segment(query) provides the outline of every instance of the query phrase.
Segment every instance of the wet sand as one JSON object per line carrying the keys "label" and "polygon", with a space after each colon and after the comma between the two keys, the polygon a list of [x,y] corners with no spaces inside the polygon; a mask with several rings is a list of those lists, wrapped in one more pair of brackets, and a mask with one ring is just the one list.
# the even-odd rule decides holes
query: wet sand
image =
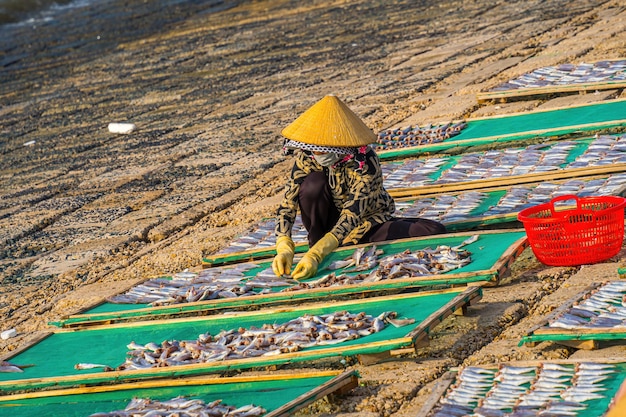
{"label": "wet sand", "polygon": [[[200,268],[202,256],[216,252],[265,217],[273,217],[291,161],[281,154],[280,130],[322,96],[333,93],[341,97],[373,130],[597,102],[624,96],[617,90],[478,105],[475,94],[538,67],[626,57],[626,9],[615,1],[534,1],[526,2],[450,1],[421,7],[412,2],[318,1],[314,2],[278,1],[161,4],[113,1],[66,11],[65,20],[0,30],[0,311],[3,329],[16,328],[18,337],[0,341],[0,355],[8,356],[49,328],[47,323],[79,310],[147,277]],[[624,253],[604,264],[577,269],[544,267],[527,250],[499,286],[485,289],[484,299],[465,316],[449,318],[433,331],[431,345],[415,354],[372,366],[352,365],[359,370],[361,385],[348,395],[318,402],[302,414],[414,416],[428,394],[430,384],[450,366],[512,359],[561,358],[579,355],[624,356],[621,345],[586,353],[546,342],[534,348],[516,347],[520,337],[543,317],[588,282],[616,278],[616,268]],[[133,122],[138,128],[129,135],[110,134],[107,127],[110,122]]]}

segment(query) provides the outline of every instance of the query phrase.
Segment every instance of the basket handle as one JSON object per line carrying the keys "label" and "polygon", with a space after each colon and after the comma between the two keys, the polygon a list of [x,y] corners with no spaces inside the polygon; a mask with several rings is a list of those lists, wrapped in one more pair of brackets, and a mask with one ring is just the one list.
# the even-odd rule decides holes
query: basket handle
{"label": "basket handle", "polygon": [[[576,202],[576,207],[579,211],[581,208],[581,204],[579,199],[576,195],[570,194],[566,195],[565,195],[554,197],[556,198],[551,199],[549,207],[551,212],[552,217],[555,217],[555,213],[557,213],[556,209],[555,208],[555,203],[562,201],[573,200]],[[560,212],[564,211],[566,210],[560,210]]]}

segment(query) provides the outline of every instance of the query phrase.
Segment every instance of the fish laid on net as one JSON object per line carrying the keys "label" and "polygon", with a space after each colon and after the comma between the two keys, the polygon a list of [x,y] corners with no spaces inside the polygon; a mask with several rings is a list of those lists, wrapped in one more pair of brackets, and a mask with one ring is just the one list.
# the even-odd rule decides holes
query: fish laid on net
{"label": "fish laid on net", "polygon": [[118,304],[147,304],[154,306],[196,302],[224,298],[232,298],[258,294],[249,286],[245,284],[246,277],[244,273],[250,269],[259,267],[253,262],[239,264],[231,268],[215,268],[197,273],[183,271],[176,274],[171,279],[161,278],[152,279],[134,287],[125,293],[113,296],[107,298],[107,302]]}
{"label": "fish laid on net", "polygon": [[618,368],[612,364],[589,362],[581,362],[574,365],[570,364],[547,363],[525,366],[501,365],[496,369],[471,366],[462,369],[457,378],[429,415],[431,417],[493,416],[576,416],[589,407],[589,401],[606,399],[606,393],[609,389],[608,380],[619,372]]}
{"label": "fish laid on net", "polygon": [[[413,323],[414,319],[399,319],[396,312],[386,312],[374,317],[363,312],[353,313],[346,311],[341,311],[320,315],[305,315],[281,324],[265,324],[260,327],[254,327],[224,330],[215,335],[208,333],[201,334],[196,340],[167,340],[159,344],[151,342],[146,344],[130,343],[126,361],[115,370],[131,370],[214,362],[226,360],[277,355],[290,352],[295,352],[309,347],[336,344],[370,335],[384,329],[387,323],[397,326],[403,326]],[[112,369],[106,365],[90,364],[92,368],[101,367],[106,371]],[[84,364],[77,364],[75,368],[86,369]]]}
{"label": "fish laid on net", "polygon": [[[244,272],[260,266],[252,261],[232,267],[206,269],[200,273],[184,272],[175,274],[173,279],[157,278],[138,285],[125,293],[107,298],[108,303],[144,303],[154,306],[168,305],[257,295],[270,293],[272,288],[283,287],[282,291],[294,291],[306,289],[327,287],[333,285],[345,285],[391,279],[443,273],[471,263],[471,253],[461,247],[477,240],[479,235],[473,235],[456,247],[438,246],[434,249],[427,248],[413,252],[407,251],[378,259],[382,252],[376,246],[356,248],[348,258],[332,262],[327,268],[334,272],[315,281],[299,282],[287,276],[276,277],[271,268],[267,268],[251,278],[245,276]],[[370,270],[371,272],[351,276],[347,274]]]}
{"label": "fish laid on net", "polygon": [[554,328],[573,329],[585,328],[589,329],[598,328],[626,328],[626,283],[619,281],[611,281],[593,291],[586,297],[559,315],[549,322],[548,327]]}
{"label": "fish laid on net", "polygon": [[[479,235],[473,235],[455,247],[440,245],[433,249],[427,248],[414,251],[407,250],[401,253],[390,255],[378,260],[377,256],[381,253],[374,246],[370,248],[364,247],[360,248],[350,257],[342,261],[335,261],[329,265],[327,269],[339,269],[317,280],[299,283],[281,291],[292,291],[306,289],[321,288],[340,285],[347,285],[391,279],[408,278],[428,275],[439,274],[460,268],[472,262],[471,253],[462,247],[478,240]],[[348,274],[352,272],[372,269],[371,272],[352,275]],[[361,255],[356,255],[358,250]]]}
{"label": "fish laid on net", "polygon": [[91,415],[88,417],[144,417],[167,416],[192,417],[259,417],[267,412],[264,408],[250,404],[239,407],[223,404],[221,399],[206,404],[202,399],[189,399],[181,396],[165,401],[159,401],[146,398],[133,398],[125,409],[108,412],[99,412]]}
{"label": "fish laid on net", "polygon": [[548,87],[586,83],[620,81],[626,80],[626,60],[617,60],[615,61],[601,61],[593,63],[584,63],[576,64],[566,63],[554,66],[543,67],[539,68],[503,83],[488,91],[500,91],[513,90],[542,87]]}
{"label": "fish laid on net", "polygon": [[462,122],[439,124],[436,125],[430,124],[410,126],[398,129],[390,129],[379,132],[377,136],[376,148],[379,150],[385,150],[424,145],[429,144],[438,143],[457,135],[467,126],[467,122],[461,121]]}

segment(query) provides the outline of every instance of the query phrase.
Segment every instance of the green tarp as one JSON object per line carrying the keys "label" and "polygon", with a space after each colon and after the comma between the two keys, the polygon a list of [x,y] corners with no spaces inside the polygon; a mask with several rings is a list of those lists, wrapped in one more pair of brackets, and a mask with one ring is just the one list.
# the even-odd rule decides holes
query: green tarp
{"label": "green tarp", "polygon": [[[279,292],[284,287],[273,287],[270,294],[214,300],[187,305],[177,304],[153,308],[145,304],[124,304],[104,303],[80,314],[66,318],[54,324],[60,326],[69,326],[85,323],[101,321],[115,321],[180,314],[200,311],[207,312],[217,312],[224,309],[247,308],[257,305],[271,305],[299,301],[298,302],[354,296],[361,296],[373,292],[398,291],[402,289],[433,286],[466,284],[472,282],[496,280],[501,272],[499,264],[512,262],[517,254],[525,247],[525,231],[511,231],[478,232],[479,240],[463,247],[472,253],[472,262],[466,266],[445,273],[411,279],[391,280],[383,280],[365,284],[324,288],[318,290]],[[388,243],[377,243],[376,247],[386,252],[378,258],[391,254],[397,254],[408,249],[412,251],[429,247],[434,248],[440,245],[455,246],[474,235],[474,233],[462,233],[453,235],[443,235],[401,240]],[[317,275],[309,280],[317,279],[331,272],[327,267],[333,261],[343,259],[351,255],[361,245],[338,249],[322,262]],[[254,262],[255,267],[243,273],[249,278],[253,278],[257,273],[271,267],[271,258]],[[227,270],[235,266],[213,267],[220,270]]]}
{"label": "green tarp", "polygon": [[[482,292],[478,286],[465,289],[459,288],[439,291],[414,293],[349,301],[337,301],[327,304],[311,304],[290,308],[284,307],[252,312],[232,313],[205,317],[131,323],[72,331],[58,331],[11,358],[9,362],[19,365],[35,365],[25,369],[23,373],[0,373],[0,392],[4,392],[47,387],[64,387],[77,385],[122,382],[135,379],[198,375],[237,369],[246,369],[321,359],[328,359],[361,354],[373,354],[413,346],[414,339],[425,334],[409,335],[415,327],[433,322],[433,325],[472,300],[479,299]],[[213,336],[224,330],[248,329],[253,326],[258,328],[267,323],[283,323],[307,314],[314,315],[326,314],[340,311],[346,311],[377,316],[384,312],[395,311],[401,318],[415,319],[415,325],[396,327],[388,325],[381,331],[370,335],[332,345],[318,345],[293,353],[288,353],[235,360],[225,360],[196,365],[187,365],[131,371],[107,372],[82,371],[74,368],[77,363],[93,363],[117,367],[125,361],[129,343],[134,342],[141,344],[152,342],[159,344],[166,340],[197,340],[198,335],[210,332]],[[418,333],[428,332],[431,326],[427,326]]]}
{"label": "green tarp", "polygon": [[330,372],[313,372],[271,377],[261,376],[244,378],[205,378],[197,379],[171,380],[169,386],[165,381],[155,384],[130,384],[122,389],[104,389],[100,392],[80,391],[59,395],[14,399],[0,397],[0,416],[15,417],[39,417],[43,416],[74,417],[86,417],[97,412],[110,412],[124,409],[133,398],[147,398],[162,402],[181,396],[190,399],[198,399],[208,403],[221,399],[223,404],[239,407],[251,404],[263,407],[269,414],[291,402],[298,403],[297,398],[303,396],[315,399],[315,390],[325,384],[330,384],[332,389],[333,380],[337,380],[338,387],[345,385],[348,376],[356,378],[354,371],[346,371],[343,376],[337,371]]}
{"label": "green tarp", "polygon": [[380,149],[378,152],[381,159],[390,159],[434,152],[441,152],[457,147],[466,147],[491,144],[497,142],[506,142],[538,138],[555,137],[580,132],[597,131],[626,126],[626,100],[613,100],[596,104],[591,104],[551,110],[533,112],[474,120],[467,120],[467,126],[457,135],[440,143],[436,143],[410,148],[403,148],[385,151]]}

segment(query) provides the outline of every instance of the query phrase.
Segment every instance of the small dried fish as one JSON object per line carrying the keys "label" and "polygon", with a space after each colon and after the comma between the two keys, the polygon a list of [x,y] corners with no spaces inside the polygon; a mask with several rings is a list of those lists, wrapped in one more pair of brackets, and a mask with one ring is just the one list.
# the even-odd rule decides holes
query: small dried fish
{"label": "small dried fish", "polygon": [[585,362],[574,365],[545,363],[538,366],[520,367],[509,365],[501,365],[497,370],[492,368],[468,367],[460,371],[457,378],[435,408],[432,416],[448,417],[455,416],[500,416],[504,417],[557,416],[579,416],[588,406],[587,401],[606,399],[607,386],[603,385],[603,380],[595,380],[600,377],[605,378],[618,370],[615,365],[591,362]]}
{"label": "small dried fish", "polygon": [[411,319],[399,319],[396,312],[384,312],[377,317],[373,317],[362,312],[354,313],[340,311],[323,315],[305,315],[282,324],[266,324],[259,328],[254,327],[225,330],[216,335],[202,334],[195,340],[178,341],[174,340],[163,341],[160,345],[153,343],[143,345],[132,342],[128,345],[129,350],[126,361],[116,370],[140,369],[201,363],[261,356],[268,356],[297,351],[313,346],[340,343],[369,335],[384,329],[387,322],[396,325],[407,325]]}
{"label": "small dried fish", "polygon": [[622,283],[618,281],[611,281],[594,290],[570,308],[548,323],[548,327],[556,327],[569,329],[584,328],[617,328],[626,327],[626,308],[623,304],[623,301],[626,296],[626,286]]}
{"label": "small dried fish", "polygon": [[200,399],[190,399],[180,396],[164,402],[145,398],[133,398],[129,404],[123,410],[119,410],[108,412],[101,412],[90,415],[90,417],[144,417],[167,416],[181,416],[198,417],[202,416],[221,417],[259,417],[267,412],[264,408],[250,404],[239,407],[223,404],[221,400],[217,400],[207,403]]}
{"label": "small dried fish", "polygon": [[0,373],[19,373],[23,372],[23,368],[29,367],[33,365],[16,365],[11,363],[7,361],[1,361],[0,364]]}
{"label": "small dried fish", "polygon": [[88,370],[92,369],[101,368],[105,371],[112,371],[114,368],[107,365],[90,363],[77,363],[74,367],[75,369],[80,370]]}

